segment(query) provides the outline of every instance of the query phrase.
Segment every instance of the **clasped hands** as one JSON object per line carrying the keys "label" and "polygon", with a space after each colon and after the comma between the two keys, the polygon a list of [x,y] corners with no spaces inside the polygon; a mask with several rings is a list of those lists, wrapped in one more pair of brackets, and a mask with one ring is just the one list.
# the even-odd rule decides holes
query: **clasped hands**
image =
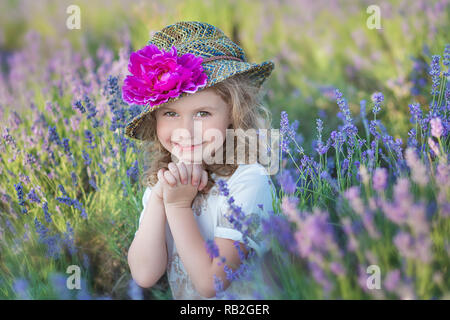
{"label": "clasped hands", "polygon": [[163,201],[166,208],[170,207],[183,208],[191,208],[193,200],[199,191],[204,189],[206,187],[208,180],[207,172],[203,168],[201,164],[187,163],[180,161],[178,163],[170,162],[168,165],[168,170],[163,168],[158,171],[158,181],[154,188],[159,198]]}

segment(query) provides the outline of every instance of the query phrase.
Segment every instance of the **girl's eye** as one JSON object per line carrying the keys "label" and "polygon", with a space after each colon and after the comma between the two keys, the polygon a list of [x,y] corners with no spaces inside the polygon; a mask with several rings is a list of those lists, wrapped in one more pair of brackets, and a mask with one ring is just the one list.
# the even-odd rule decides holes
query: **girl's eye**
{"label": "girl's eye", "polygon": [[[177,113],[172,111],[168,111],[164,113],[164,116],[166,116],[166,115],[170,117],[174,116],[170,114],[175,114]],[[203,116],[199,116],[201,117],[205,117],[209,115],[210,113],[206,111],[199,111],[197,114],[203,113],[205,115]]]}
{"label": "girl's eye", "polygon": [[197,113],[203,113],[205,116],[204,117],[208,116],[210,113],[206,111],[200,111]]}

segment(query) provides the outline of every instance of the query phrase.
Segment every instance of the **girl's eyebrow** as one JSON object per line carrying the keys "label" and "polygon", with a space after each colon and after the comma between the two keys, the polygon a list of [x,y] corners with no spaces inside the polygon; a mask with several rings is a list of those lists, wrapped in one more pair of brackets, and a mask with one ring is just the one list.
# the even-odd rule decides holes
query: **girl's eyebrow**
{"label": "girl's eyebrow", "polygon": [[[193,109],[195,110],[192,111],[198,111],[206,109],[216,110],[217,108],[218,107],[207,105]],[[161,111],[170,111],[177,112],[177,110],[176,109],[171,107],[166,106],[161,108],[160,107]]]}

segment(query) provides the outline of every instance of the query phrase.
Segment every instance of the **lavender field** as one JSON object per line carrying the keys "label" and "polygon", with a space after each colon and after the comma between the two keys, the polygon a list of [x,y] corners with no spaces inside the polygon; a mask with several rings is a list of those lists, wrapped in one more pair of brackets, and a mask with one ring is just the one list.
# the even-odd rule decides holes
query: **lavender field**
{"label": "lavender field", "polygon": [[[271,58],[275,63],[274,73],[265,85],[265,103],[273,114],[272,126],[282,132],[280,172],[272,177],[277,193],[269,219],[262,223],[271,251],[262,261],[244,263],[230,278],[254,286],[255,299],[450,299],[450,137],[450,46],[449,29],[450,1],[314,1],[298,0],[276,1],[171,1],[79,1],[81,29],[67,28],[69,1],[13,1],[0,3],[0,299],[172,299],[165,276],[151,289],[142,289],[132,280],[127,262],[127,251],[137,229],[144,189],[140,182],[143,165],[139,142],[124,136],[124,126],[141,110],[141,106],[129,106],[122,100],[121,87],[126,74],[130,54],[144,46],[153,32],[176,21],[193,20],[208,22],[219,27],[246,51],[249,61],[260,62]],[[369,29],[367,22],[370,15],[366,9],[373,4],[379,5],[381,29]],[[81,272],[81,280],[76,290],[67,289],[68,266],[77,266]],[[217,296],[224,296],[218,283]],[[224,195],[228,186],[220,185]]]}

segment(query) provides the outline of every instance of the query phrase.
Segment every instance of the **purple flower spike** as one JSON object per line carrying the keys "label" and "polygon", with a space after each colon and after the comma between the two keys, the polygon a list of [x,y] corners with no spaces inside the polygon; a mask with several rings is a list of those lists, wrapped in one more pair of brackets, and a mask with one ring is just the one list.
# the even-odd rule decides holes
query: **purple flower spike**
{"label": "purple flower spike", "polygon": [[433,137],[439,138],[442,136],[444,129],[440,118],[437,117],[430,120],[431,129],[431,133]]}

